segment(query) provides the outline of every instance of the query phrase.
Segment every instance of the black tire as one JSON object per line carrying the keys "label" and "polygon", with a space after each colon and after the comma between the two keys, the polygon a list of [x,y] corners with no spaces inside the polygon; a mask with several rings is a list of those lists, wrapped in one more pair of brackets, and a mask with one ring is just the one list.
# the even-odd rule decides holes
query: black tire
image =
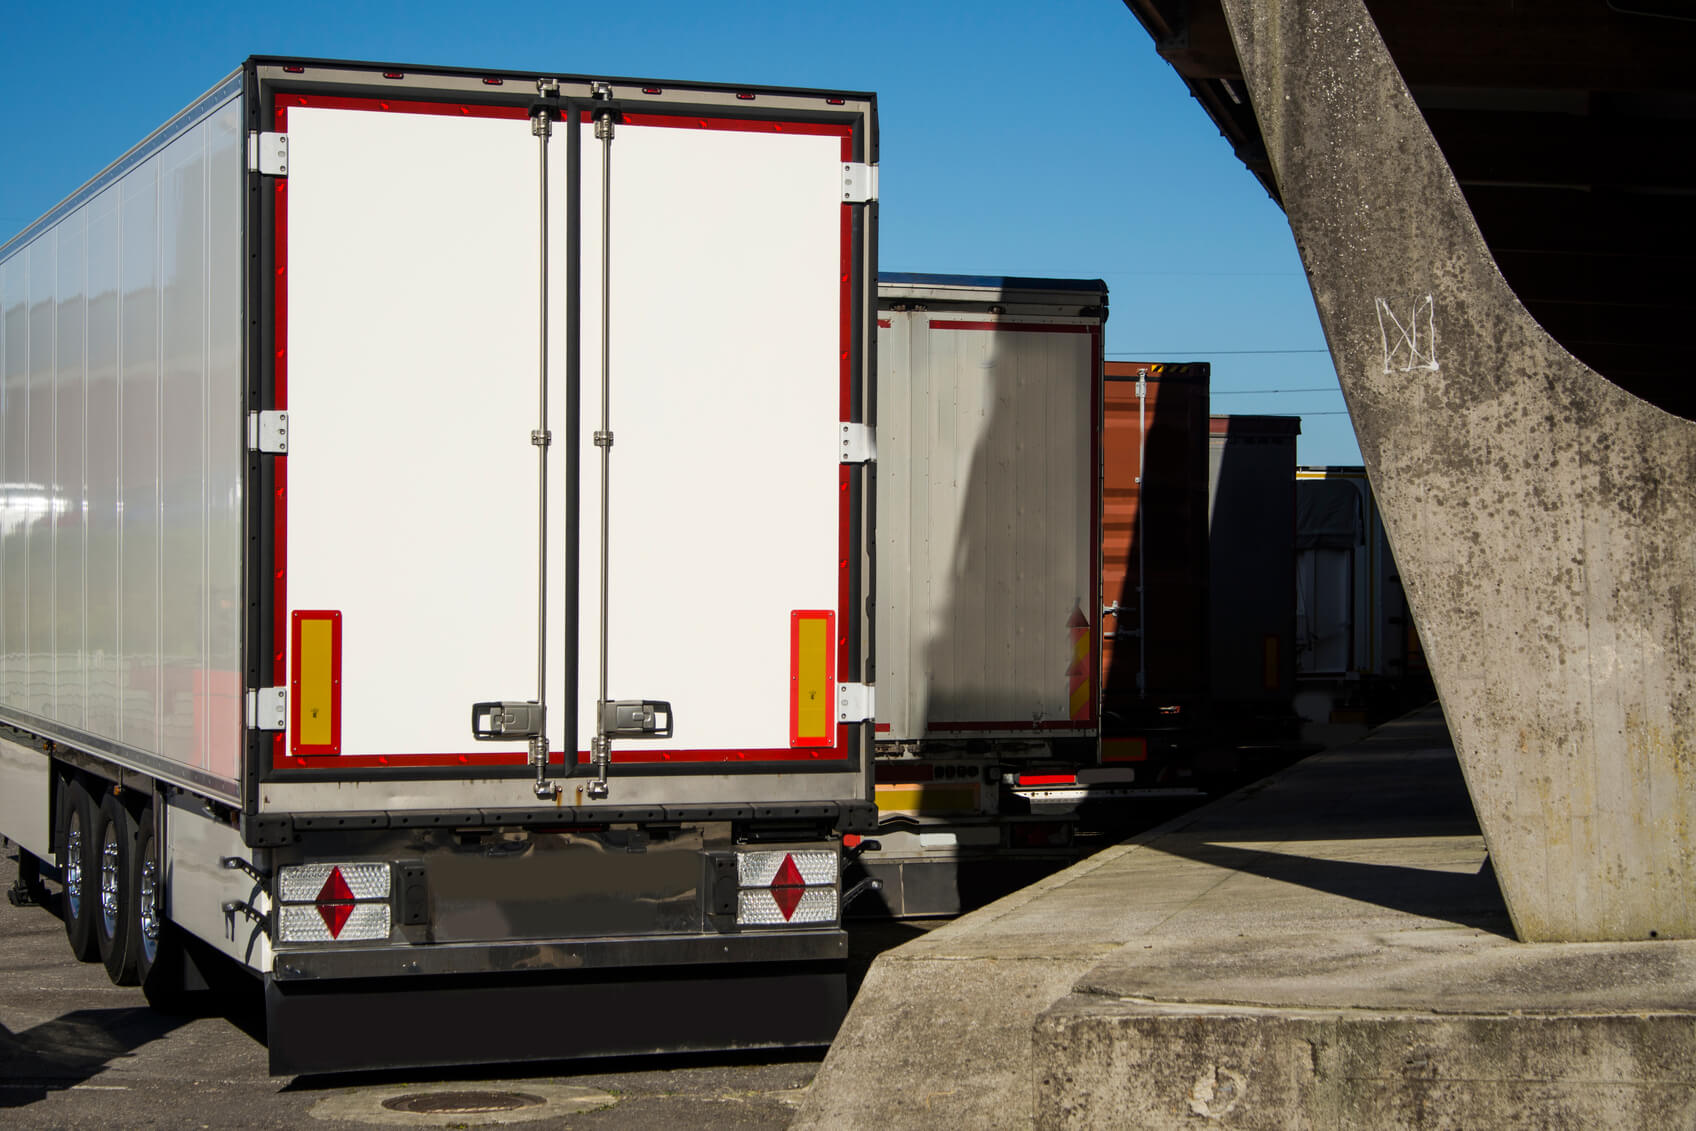
{"label": "black tire", "polygon": [[95,851],[97,885],[91,885],[98,894],[93,919],[100,957],[113,983],[119,985],[136,985],[139,919],[135,911],[137,822],[133,814],[111,793],[103,798],[96,824]]}
{"label": "black tire", "polygon": [[58,832],[57,861],[63,886],[60,904],[66,935],[73,954],[80,961],[91,962],[100,956],[95,928],[98,909],[94,843],[97,807],[85,786],[79,780],[67,779],[64,784],[65,794],[64,820]]}
{"label": "black tire", "polygon": [[174,927],[165,916],[163,863],[156,834],[155,813],[151,803],[139,815],[132,889],[136,894],[132,907],[136,921],[136,977],[152,1006],[170,1012],[180,1007],[184,996],[180,942]]}

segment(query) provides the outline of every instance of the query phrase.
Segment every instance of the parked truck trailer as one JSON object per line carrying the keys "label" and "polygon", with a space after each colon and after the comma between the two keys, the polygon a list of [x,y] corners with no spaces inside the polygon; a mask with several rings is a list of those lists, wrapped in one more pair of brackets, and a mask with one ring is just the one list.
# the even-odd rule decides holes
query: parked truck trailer
{"label": "parked truck trailer", "polygon": [[1080,802],[1078,774],[1097,771],[1099,653],[1093,626],[1097,614],[1102,337],[1108,294],[1102,281],[885,273],[879,283],[878,362],[877,800],[880,814],[879,851],[860,858],[868,874],[881,882],[884,910],[904,917],[958,912],[966,870],[983,865],[1005,879],[1022,861],[1049,862],[1069,852],[1073,818]]}
{"label": "parked truck trailer", "polygon": [[872,831],[869,406],[875,288],[877,126],[872,94],[255,57],[0,249],[0,827],[32,869],[60,883],[72,951],[159,997],[193,984],[209,951],[263,979],[273,1072],[827,1043],[844,1009],[843,836]]}

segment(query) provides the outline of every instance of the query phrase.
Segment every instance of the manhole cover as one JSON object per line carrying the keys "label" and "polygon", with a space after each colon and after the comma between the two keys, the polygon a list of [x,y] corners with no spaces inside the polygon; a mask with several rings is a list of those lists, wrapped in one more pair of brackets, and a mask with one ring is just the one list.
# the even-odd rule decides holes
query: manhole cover
{"label": "manhole cover", "polygon": [[385,1108],[399,1112],[430,1114],[482,1114],[513,1111],[541,1105],[546,1102],[542,1096],[516,1092],[466,1091],[447,1091],[409,1094],[385,1099],[380,1104]]}
{"label": "manhole cover", "polygon": [[520,1081],[458,1081],[444,1085],[414,1084],[336,1090],[317,1101],[309,1110],[314,1118],[395,1127],[473,1127],[553,1120],[614,1105],[618,1097],[597,1089],[527,1079]]}

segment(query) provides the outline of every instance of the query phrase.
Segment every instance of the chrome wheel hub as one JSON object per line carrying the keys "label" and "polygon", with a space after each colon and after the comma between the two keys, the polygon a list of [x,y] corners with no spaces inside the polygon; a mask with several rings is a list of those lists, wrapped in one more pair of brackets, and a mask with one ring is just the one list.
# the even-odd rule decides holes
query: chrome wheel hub
{"label": "chrome wheel hub", "polygon": [[73,917],[81,913],[83,893],[82,844],[83,831],[79,823],[73,821],[66,832],[64,872],[63,877],[64,894],[69,912]]}
{"label": "chrome wheel hub", "polygon": [[116,937],[117,931],[119,896],[119,850],[115,826],[108,825],[102,840],[100,868],[100,891],[99,895],[104,929],[107,937]]}
{"label": "chrome wheel hub", "polygon": [[139,897],[139,919],[141,943],[146,960],[150,963],[156,958],[160,925],[158,903],[157,860],[149,858],[143,861],[140,870]]}

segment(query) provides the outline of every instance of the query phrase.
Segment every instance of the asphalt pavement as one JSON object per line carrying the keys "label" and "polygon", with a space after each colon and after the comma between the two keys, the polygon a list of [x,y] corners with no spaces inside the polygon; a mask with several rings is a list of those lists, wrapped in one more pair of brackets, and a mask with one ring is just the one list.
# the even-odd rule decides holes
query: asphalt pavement
{"label": "asphalt pavement", "polygon": [[[258,982],[228,986],[193,1016],[169,1016],[150,1009],[139,989],[114,987],[99,963],[81,964],[72,957],[53,907],[14,907],[0,900],[0,1124],[9,1128],[144,1127],[357,1128],[375,1126],[477,1126],[489,1124],[582,1128],[782,1128],[789,1125],[824,1049],[641,1058],[445,1071],[280,1078],[268,1076]],[[875,952],[922,933],[930,924],[865,923],[852,928],[855,967],[862,971]],[[16,873],[16,855],[8,846],[0,873],[0,887],[9,887]]]}

